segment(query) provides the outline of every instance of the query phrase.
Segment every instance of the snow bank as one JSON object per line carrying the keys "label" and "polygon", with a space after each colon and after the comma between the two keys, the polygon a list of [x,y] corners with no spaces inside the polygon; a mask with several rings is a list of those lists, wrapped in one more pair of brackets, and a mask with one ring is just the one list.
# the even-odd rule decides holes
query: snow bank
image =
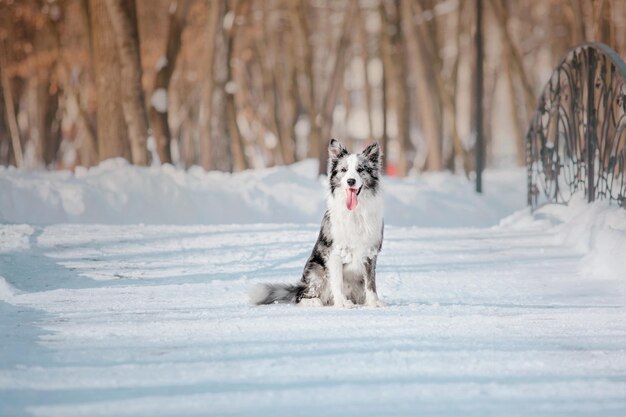
{"label": "snow bank", "polygon": [[[116,159],[106,161],[91,169],[78,168],[75,172],[22,171],[11,168],[0,168],[0,223],[52,224],[56,223],[147,224],[314,223],[318,223],[325,208],[326,184],[316,174],[317,163],[313,160],[304,161],[290,166],[248,171],[232,174],[217,172],[207,172],[197,167],[185,171],[169,165],[145,168],[129,165],[125,160]],[[474,194],[473,184],[464,177],[447,173],[428,174],[408,179],[385,178],[385,220],[388,225],[434,227],[479,227],[495,225],[499,220],[525,206],[525,175],[523,169],[509,171],[489,171],[485,173],[485,196]]]}
{"label": "snow bank", "polygon": [[501,226],[519,229],[536,228],[543,231],[552,231],[555,236],[555,243],[572,247],[583,255],[580,264],[581,273],[586,276],[601,279],[626,278],[626,210],[610,204],[605,201],[598,201],[588,205],[583,195],[575,195],[569,205],[548,205],[543,207],[531,214],[529,210],[523,210],[502,220]]}
{"label": "snow bank", "polygon": [[0,276],[0,301],[8,301],[12,299],[15,295],[21,293],[15,289],[12,285],[10,285],[4,277]]}
{"label": "snow bank", "polygon": [[34,230],[30,225],[6,225],[0,228],[0,254],[13,251],[28,249],[30,245],[29,239]]}

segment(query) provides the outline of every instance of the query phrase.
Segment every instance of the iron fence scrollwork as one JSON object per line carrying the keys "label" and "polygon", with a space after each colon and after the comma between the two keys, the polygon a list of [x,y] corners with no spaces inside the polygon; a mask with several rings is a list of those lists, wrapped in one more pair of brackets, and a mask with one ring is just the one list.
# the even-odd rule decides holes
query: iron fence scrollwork
{"label": "iron fence scrollwork", "polygon": [[592,43],[579,46],[571,50],[553,72],[540,97],[538,107],[532,119],[526,138],[526,160],[528,172],[528,204],[535,208],[547,203],[567,204],[574,193],[583,190],[589,202],[599,199],[609,199],[626,209],[626,65],[614,50],[603,44]]}

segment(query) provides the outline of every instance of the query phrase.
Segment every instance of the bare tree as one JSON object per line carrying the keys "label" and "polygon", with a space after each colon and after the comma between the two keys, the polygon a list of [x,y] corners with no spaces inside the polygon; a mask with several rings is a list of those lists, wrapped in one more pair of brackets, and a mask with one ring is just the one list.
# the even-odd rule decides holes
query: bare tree
{"label": "bare tree", "polygon": [[152,132],[156,143],[157,152],[162,163],[171,163],[171,135],[168,117],[168,103],[167,99],[169,90],[170,81],[175,68],[177,59],[181,48],[181,38],[190,4],[192,0],[179,0],[170,7],[170,19],[168,32],[166,40],[166,48],[165,53],[159,60],[157,64],[157,73],[155,79],[149,111]]}
{"label": "bare tree", "polygon": [[[420,126],[427,143],[427,162],[426,169],[431,170],[441,170],[443,166],[441,154],[442,139],[441,130],[441,119],[438,111],[440,106],[440,97],[433,92],[436,85],[434,72],[428,55],[424,49],[424,45],[421,45],[415,32],[415,26],[413,22],[413,12],[410,0],[400,0],[400,7],[401,23],[411,69],[415,77],[418,103],[418,108],[420,115]],[[426,39],[421,39],[423,43]]]}
{"label": "bare tree", "polygon": [[318,171],[320,175],[326,173],[327,167],[327,153],[326,148],[328,143],[333,120],[333,114],[341,84],[343,80],[347,50],[350,42],[350,36],[353,27],[358,4],[358,0],[350,0],[350,4],[344,15],[344,22],[342,32],[335,53],[335,61],[328,88],[320,114],[321,134]]}
{"label": "bare tree", "polygon": [[[305,155],[319,158],[319,172],[325,172],[326,144],[333,129],[348,141],[356,141],[351,130],[357,112],[366,111],[362,128],[367,140],[379,139],[390,162],[397,163],[397,173],[404,175],[413,170],[454,169],[462,163],[467,173],[472,166],[472,100],[470,31],[473,26],[472,2],[427,0],[127,0],[25,0],[0,2],[0,38],[4,40],[4,61],[0,73],[3,121],[0,125],[0,160],[4,163],[19,161],[22,147],[27,165],[70,168],[120,156],[141,164],[149,163],[147,142],[153,134],[159,160],[228,171],[290,163]],[[592,40],[607,42],[622,55],[626,52],[625,2],[613,0],[489,0],[484,30],[500,33],[498,37],[486,37],[484,114],[488,156],[511,148],[503,145],[505,138],[515,137],[518,163],[522,163],[525,150],[523,136],[528,116],[536,109],[537,83],[574,44]],[[493,117],[505,91],[511,110],[502,121]],[[357,92],[347,80],[354,75],[365,81]],[[370,25],[378,14],[383,22],[379,34]],[[333,121],[339,102],[345,111],[342,120]],[[378,110],[382,110],[382,135],[377,132]],[[372,70],[382,61],[382,77]]]}
{"label": "bare tree", "polygon": [[291,51],[286,46],[284,33],[280,33],[280,9],[275,7],[270,8],[270,2],[264,2],[263,8],[264,26],[263,36],[265,39],[263,51],[261,58],[265,61],[266,95],[270,104],[268,108],[272,115],[282,159],[283,164],[292,164],[295,160],[295,148],[293,127],[295,123],[296,113],[294,96],[295,90],[292,77],[293,63],[289,58]]}
{"label": "bare tree", "polygon": [[274,147],[275,156],[275,160],[281,163],[285,163],[283,159],[282,143],[279,137],[281,133],[279,125],[279,118],[278,101],[275,81],[276,77],[273,74],[272,60],[268,59],[270,55],[269,51],[270,45],[265,35],[268,29],[266,24],[267,20],[266,4],[263,4],[263,22],[262,36],[257,39],[254,45],[259,62],[258,67],[260,75],[260,84],[262,108],[260,114],[264,122],[268,129],[274,137],[278,138]]}
{"label": "bare tree", "polygon": [[97,105],[97,128],[98,156],[101,161],[107,159],[117,157],[123,157],[130,160],[130,151],[123,113],[120,103],[122,99],[121,95],[119,58],[108,12],[104,0],[90,0],[89,5],[90,26],[93,55],[93,64],[96,87]]}
{"label": "bare tree", "polygon": [[382,114],[382,120],[383,128],[380,143],[383,155],[383,167],[386,173],[388,162],[388,110],[388,95],[389,86],[392,77],[390,73],[392,66],[391,49],[389,31],[389,24],[385,10],[384,1],[381,1],[378,8],[379,16],[381,23],[379,47],[379,53],[382,63],[382,71],[381,90],[382,96],[381,100]]}
{"label": "bare tree", "polygon": [[310,129],[308,151],[307,156],[311,158],[320,158],[320,145],[321,141],[320,137],[319,114],[316,97],[316,84],[313,71],[313,56],[311,44],[311,31],[309,21],[307,17],[310,13],[308,2],[303,0],[298,2],[288,2],[291,6],[290,14],[291,18],[291,22],[297,42],[298,48],[301,54],[296,63],[305,80],[305,94],[303,94],[303,100],[308,112]]}
{"label": "bare tree", "polygon": [[608,45],[616,45],[615,32],[615,26],[611,24],[611,20],[613,16],[612,9],[613,7],[610,1],[604,0],[600,2],[600,6],[598,10],[599,17],[595,20],[599,23],[599,35],[598,37],[599,41]]}
{"label": "bare tree", "polygon": [[527,114],[531,115],[536,104],[536,97],[528,74],[524,67],[522,57],[518,48],[514,42],[507,26],[508,20],[508,14],[501,0],[490,0],[495,14],[498,28],[504,44],[504,52],[508,54],[511,68],[520,80],[526,106]]}
{"label": "bare tree", "polygon": [[235,38],[237,31],[237,18],[240,12],[240,9],[249,5],[247,0],[236,1],[235,7],[226,13],[232,13],[232,20],[229,20],[228,27],[224,27],[225,45],[226,84],[224,86],[227,124],[226,125],[226,135],[229,139],[234,171],[241,171],[248,168],[248,163],[245,152],[244,142],[237,123],[237,111],[235,103],[235,95],[237,87],[233,74],[233,69]]}
{"label": "bare tree", "polygon": [[[80,131],[80,138],[77,146],[80,156],[80,163],[84,166],[91,166],[97,163],[97,143],[96,136],[81,98],[81,89],[78,81],[72,79],[70,65],[63,54],[60,31],[59,26],[60,22],[52,16],[45,20],[48,36],[57,54],[56,65],[56,78],[68,103],[77,109],[77,120]],[[46,164],[51,164],[56,158],[61,139],[60,126],[52,127],[53,123],[47,119],[43,125],[49,126],[52,131],[48,132],[49,136],[44,143],[45,148],[44,157]],[[58,102],[59,98],[50,96],[50,100],[54,99],[55,103],[48,106],[48,116],[52,116],[52,109],[58,109]],[[86,0],[80,4],[81,11],[86,12],[88,5]],[[89,27],[89,20],[86,14],[84,18],[85,28]],[[60,125],[58,119],[55,124]]]}
{"label": "bare tree", "polygon": [[222,31],[222,22],[224,18],[226,6],[226,0],[208,0],[209,14],[207,25],[206,47],[205,58],[205,77],[203,82],[200,109],[200,164],[206,169],[218,169],[212,157],[216,152],[215,146],[214,142],[220,138],[214,138],[212,130],[212,123],[214,115],[213,108],[215,84],[215,73],[216,53],[218,46],[217,40]]}
{"label": "bare tree", "polygon": [[84,97],[86,92],[92,87],[94,78],[93,73],[93,61],[94,63],[92,31],[90,29],[90,11],[89,0],[81,0],[78,5],[79,11],[79,19],[82,24],[86,40],[83,44],[86,45],[90,65],[86,65],[85,71],[88,82],[81,83],[77,80],[72,80],[69,66],[63,55],[61,40],[60,31],[56,23],[49,19],[51,26],[51,30],[57,42],[59,52],[58,71],[62,74],[58,75],[61,81],[66,83],[63,86],[68,102],[73,104],[78,109],[77,126],[79,137],[77,145],[79,158],[79,163],[84,166],[92,166],[98,163],[99,158],[98,153],[98,142],[94,125],[86,105]]}
{"label": "bare tree", "polygon": [[136,16],[135,0],[105,0],[110,20],[113,28],[115,43],[118,49],[122,91],[122,105],[126,122],[133,163],[137,165],[147,165],[147,159],[148,119],[146,111],[143,89],[141,82],[142,72],[139,47],[139,39]]}
{"label": "bare tree", "polygon": [[223,11],[220,15],[216,40],[216,52],[214,68],[215,71],[214,76],[215,78],[212,109],[212,128],[210,138],[210,152],[211,162],[213,169],[224,171],[233,171],[233,159],[229,135],[228,134],[226,104],[226,91],[227,85],[230,80],[230,70],[227,37],[224,26],[227,19],[231,19],[233,16],[229,15],[228,0],[220,0],[223,4]]}
{"label": "bare tree", "polygon": [[368,137],[369,141],[373,141],[373,123],[372,100],[372,89],[370,83],[370,79],[368,71],[368,66],[370,59],[368,40],[368,34],[366,28],[364,13],[361,8],[357,8],[358,29],[360,50],[363,63],[364,90],[365,94],[365,104],[368,122]]}
{"label": "bare tree", "polygon": [[399,5],[397,0],[393,8],[393,15],[389,14],[384,2],[380,9],[384,29],[383,38],[384,42],[388,43],[389,48],[383,48],[383,62],[386,76],[389,81],[389,89],[392,96],[391,105],[396,114],[397,124],[397,134],[396,138],[398,145],[397,175],[406,176],[410,167],[408,155],[411,148],[410,131],[410,122],[409,77],[408,60],[406,50],[406,43],[403,39]]}
{"label": "bare tree", "polygon": [[7,61],[5,43],[4,39],[0,39],[0,73],[4,103],[11,138],[11,142],[14,154],[15,162],[18,168],[22,166],[23,162],[23,157],[17,120],[14,103],[11,91],[10,79],[7,73]]}

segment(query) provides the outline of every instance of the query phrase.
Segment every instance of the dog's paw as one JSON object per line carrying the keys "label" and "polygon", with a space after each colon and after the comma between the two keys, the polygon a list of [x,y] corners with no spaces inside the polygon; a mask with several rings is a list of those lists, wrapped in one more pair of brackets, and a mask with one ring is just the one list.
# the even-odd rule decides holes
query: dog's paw
{"label": "dog's paw", "polygon": [[366,291],[365,304],[366,307],[377,308],[384,307],[384,303],[380,300],[376,292],[372,291]]}
{"label": "dog's paw", "polygon": [[344,300],[339,300],[339,302],[335,302],[334,305],[335,308],[353,308],[355,305],[351,300],[347,299],[342,299]]}
{"label": "dog's paw", "polygon": [[320,298],[304,298],[299,301],[298,306],[305,307],[322,307],[323,303]]}
{"label": "dog's paw", "polygon": [[352,254],[349,248],[345,247],[341,247],[339,253],[343,264],[347,264],[351,262],[352,260]]}
{"label": "dog's paw", "polygon": [[375,308],[380,308],[385,306],[383,302],[377,299],[373,299],[375,300],[370,300],[366,301],[366,307]]}

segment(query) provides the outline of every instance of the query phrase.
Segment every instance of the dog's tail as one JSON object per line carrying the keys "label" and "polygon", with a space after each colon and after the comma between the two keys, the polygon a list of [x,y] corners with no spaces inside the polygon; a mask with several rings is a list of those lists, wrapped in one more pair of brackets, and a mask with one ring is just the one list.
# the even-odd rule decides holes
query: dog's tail
{"label": "dog's tail", "polygon": [[258,284],[251,288],[248,294],[252,304],[258,305],[278,303],[296,303],[305,289],[305,285],[302,283],[293,284],[273,283],[264,283],[262,284]]}

